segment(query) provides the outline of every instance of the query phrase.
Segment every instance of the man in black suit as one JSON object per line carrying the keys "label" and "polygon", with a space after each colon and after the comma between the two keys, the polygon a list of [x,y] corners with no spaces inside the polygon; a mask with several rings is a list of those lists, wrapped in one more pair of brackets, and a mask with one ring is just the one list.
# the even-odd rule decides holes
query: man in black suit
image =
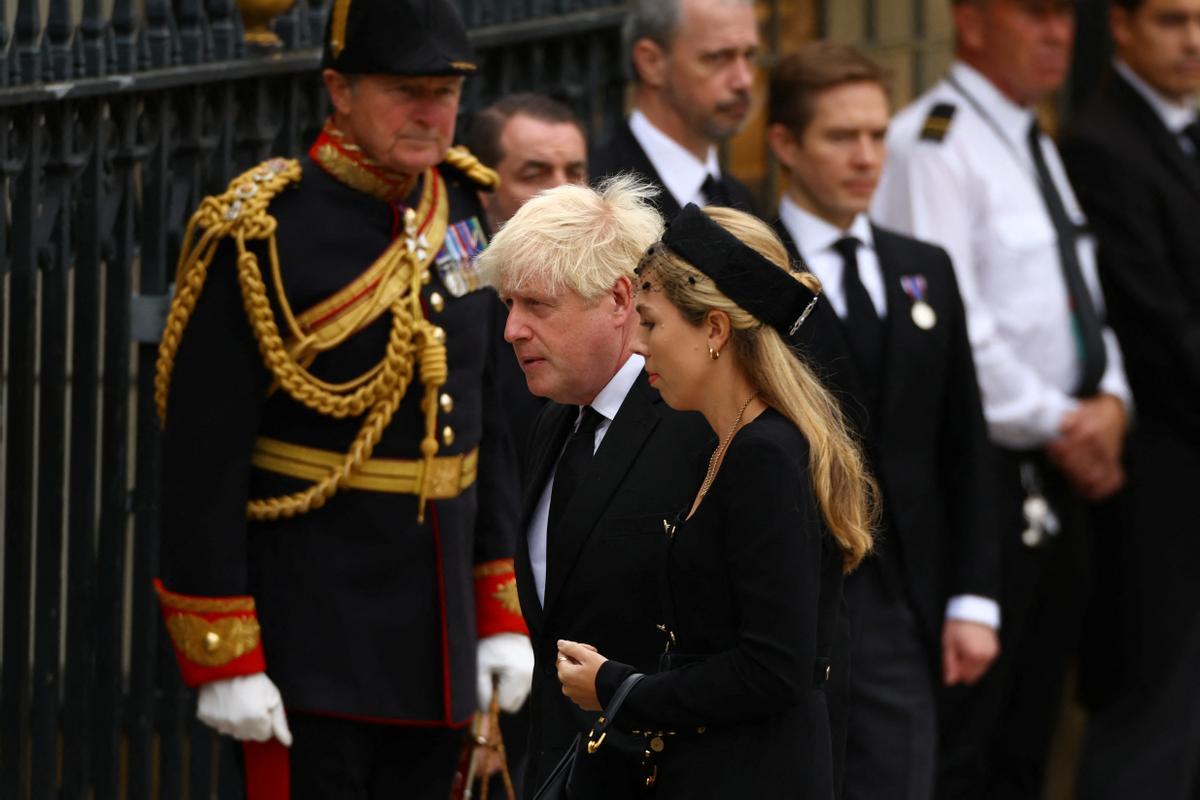
{"label": "man in black suit", "polygon": [[1114,0],[1110,20],[1117,56],[1112,73],[1070,127],[1061,148],[1073,185],[1098,237],[1100,272],[1111,323],[1122,345],[1138,414],[1126,448],[1127,489],[1099,514],[1097,545],[1098,590],[1082,668],[1091,708],[1079,781],[1081,798],[1151,797],[1173,800],[1200,796],[1200,544],[1191,498],[1200,484],[1200,129],[1195,98],[1200,89],[1200,0]]}
{"label": "man in black suit", "polygon": [[[648,385],[641,356],[630,354],[638,319],[633,302],[633,271],[645,249],[659,237],[664,223],[650,202],[653,189],[624,176],[593,189],[568,184],[537,195],[515,214],[480,258],[480,268],[510,309],[504,336],[513,345],[531,392],[550,399],[535,424],[524,475],[522,531],[515,558],[520,605],[530,630],[536,658],[530,710],[532,721],[525,791],[532,796],[578,733],[590,729],[596,715],[582,712],[563,696],[555,670],[558,639],[585,641],[643,671],[653,671],[666,642],[659,630],[659,569],[667,538],[663,524],[690,501],[700,484],[711,431],[701,416],[671,411]],[[641,796],[645,789],[640,763],[644,740],[610,733],[602,748],[581,761],[574,797],[616,798]]]}
{"label": "man in black suit", "polygon": [[747,187],[722,171],[716,147],[740,131],[748,116],[759,44],[755,7],[752,0],[635,0],[627,18],[624,33],[634,91],[633,110],[628,120],[620,123],[607,142],[593,150],[589,158],[590,174],[597,180],[621,172],[633,172],[663,189],[654,202],[667,221],[689,202],[735,207],[753,213],[756,207]]}
{"label": "man in black suit", "polygon": [[784,58],[771,73],[768,140],[788,179],[776,226],[796,261],[822,280],[824,298],[797,337],[801,349],[859,429],[883,495],[884,517],[875,555],[847,580],[846,595],[852,625],[844,798],[931,798],[934,786],[937,733],[935,697],[940,684],[974,683],[997,655],[999,557],[990,486],[991,457],[962,305],[948,255],[941,249],[876,227],[866,215],[883,163],[889,112],[883,70],[852,48],[817,41]]}

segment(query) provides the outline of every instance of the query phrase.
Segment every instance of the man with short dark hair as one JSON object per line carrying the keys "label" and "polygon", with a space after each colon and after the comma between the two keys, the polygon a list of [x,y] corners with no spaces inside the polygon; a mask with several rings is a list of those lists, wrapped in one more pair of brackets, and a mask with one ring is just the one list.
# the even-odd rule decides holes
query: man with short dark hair
{"label": "man with short dark hair", "polygon": [[894,118],[888,136],[889,157],[873,207],[877,220],[945,247],[951,257],[964,304],[989,435],[999,450],[996,478],[1003,568],[1001,654],[986,677],[974,686],[949,688],[940,709],[942,740],[939,762],[939,793],[947,798],[1038,797],[1068,666],[1076,651],[1089,589],[1088,502],[1108,498],[1125,480],[1120,459],[1131,401],[1115,336],[1105,327],[1091,237],[1054,145],[1039,127],[1034,105],[1059,88],[1067,76],[1074,35],[1074,0],[954,0],[956,58],[947,76]]}
{"label": "man with short dark hair", "polygon": [[587,159],[585,135],[579,120],[567,105],[549,96],[533,93],[518,93],[504,97],[475,115],[466,143],[470,150],[485,164],[496,170],[500,177],[500,183],[496,190],[482,197],[493,230],[497,230],[529,199],[540,191],[567,183],[584,183],[587,179]]}
{"label": "man with short dark hair", "polygon": [[963,310],[951,266],[944,250],[877,227],[866,216],[884,161],[889,110],[883,70],[853,48],[819,41],[785,57],[771,70],[767,140],[785,172],[786,184],[776,227],[796,260],[822,280],[822,300],[799,335],[801,350],[859,428],[882,493],[884,516],[875,554],[847,579],[845,595],[852,626],[844,797],[848,800],[929,800],[933,794],[937,745],[936,687],[978,681],[997,653],[999,567],[987,439]]}
{"label": "man with short dark hair", "polygon": [[626,20],[624,35],[633,84],[633,110],[628,120],[620,123],[608,142],[593,149],[590,159],[592,178],[600,179],[620,172],[632,172],[664,189],[655,201],[660,212],[668,221],[688,202],[736,207],[753,213],[755,204],[749,190],[733,177],[723,173],[716,148],[739,131],[749,116],[759,43],[755,6],[752,0],[635,0]]}
{"label": "man with short dark hair", "polygon": [[1096,618],[1081,669],[1090,706],[1080,777],[1080,798],[1154,797],[1164,800],[1190,800],[1200,795],[1200,544],[1191,498],[1200,481],[1200,198],[1200,125],[1196,99],[1200,89],[1200,0],[1113,0],[1109,20],[1117,55],[1112,70],[1089,103],[1072,122],[1063,141],[1063,158],[1099,241],[1099,268],[1112,323],[1127,359],[1129,377],[1138,405],[1138,420],[1127,445],[1128,488],[1098,517]]}

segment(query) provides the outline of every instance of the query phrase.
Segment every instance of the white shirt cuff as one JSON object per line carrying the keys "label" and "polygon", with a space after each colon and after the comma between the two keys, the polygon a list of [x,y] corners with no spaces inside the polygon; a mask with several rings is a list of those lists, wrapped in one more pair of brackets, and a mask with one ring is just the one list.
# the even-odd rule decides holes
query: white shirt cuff
{"label": "white shirt cuff", "polygon": [[988,626],[994,630],[998,630],[1000,626],[1000,608],[998,603],[992,599],[976,595],[965,594],[952,597],[947,603],[945,616],[947,620],[956,620],[972,622]]}

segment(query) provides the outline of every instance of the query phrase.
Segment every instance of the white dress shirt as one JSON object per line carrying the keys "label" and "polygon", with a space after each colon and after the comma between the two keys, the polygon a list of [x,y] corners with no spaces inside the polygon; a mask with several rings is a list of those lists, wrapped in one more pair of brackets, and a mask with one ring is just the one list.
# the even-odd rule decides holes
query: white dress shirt
{"label": "white dress shirt", "polygon": [[779,210],[780,219],[790,234],[806,266],[822,283],[822,295],[840,318],[845,319],[847,311],[842,282],[844,263],[842,255],[834,248],[836,242],[847,236],[858,238],[857,262],[859,277],[881,319],[887,318],[887,299],[882,272],[874,245],[870,221],[865,214],[859,214],[845,231],[799,207],[786,193],[781,199]]}
{"label": "white dress shirt", "polygon": [[1178,103],[1170,100],[1156,90],[1123,61],[1117,58],[1114,62],[1114,68],[1146,101],[1163,122],[1168,131],[1176,137],[1185,153],[1195,156],[1195,143],[1184,134],[1184,129],[1198,120],[1198,110],[1195,102]]}
{"label": "white dress shirt", "polygon": [[[792,238],[806,266],[822,282],[822,294],[840,319],[846,318],[846,301],[842,286],[843,258],[832,245],[845,236],[853,236],[862,243],[858,249],[857,258],[860,279],[881,319],[887,316],[886,290],[881,266],[874,245],[871,224],[866,214],[859,214],[844,231],[800,207],[785,194],[781,199],[779,217]],[[998,629],[1000,622],[1000,607],[994,599],[965,593],[948,599],[945,618],[974,622]]]}
{"label": "white dress shirt", "polygon": [[701,188],[709,173],[716,179],[722,177],[715,146],[710,145],[705,161],[698,160],[695,155],[652,124],[640,110],[635,109],[630,116],[628,122],[631,131],[662,180],[666,189],[674,198],[681,208],[690,202],[702,207],[708,202]]}
{"label": "white dress shirt", "polygon": [[[1055,230],[1038,187],[1035,166],[1026,141],[1035,113],[1012,102],[979,72],[961,62],[952,64],[949,75],[894,118],[887,139],[889,155],[871,213],[882,224],[943,246],[952,258],[964,306],[989,432],[994,442],[1012,449],[1038,449],[1059,435],[1063,416],[1079,404],[1072,396],[1081,372]],[[1131,411],[1131,397],[1114,333],[1106,327],[1103,332],[1108,363],[1098,391],[1118,396]],[[1068,214],[1080,225],[1086,221],[1053,143],[1045,135],[1040,139],[1044,158]],[[1096,269],[1094,237],[1083,234],[1077,239],[1081,272],[1102,319],[1103,305]],[[922,139],[920,134],[932,106],[945,102],[956,110],[942,142]]]}
{"label": "white dress shirt", "polygon": [[[594,399],[590,405],[602,417],[596,428],[593,453],[598,450],[612,422],[645,365],[644,357],[633,353],[608,383]],[[546,580],[547,540],[548,519],[551,497],[558,460],[539,499],[531,519],[527,535],[531,566],[538,598],[543,605]],[[582,418],[582,407],[572,429],[577,429]]]}

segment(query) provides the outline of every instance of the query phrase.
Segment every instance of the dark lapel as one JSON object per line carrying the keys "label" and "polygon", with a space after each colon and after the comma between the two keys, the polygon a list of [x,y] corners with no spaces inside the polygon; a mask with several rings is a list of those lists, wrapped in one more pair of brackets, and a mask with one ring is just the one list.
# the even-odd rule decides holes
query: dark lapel
{"label": "dark lapel", "polygon": [[548,403],[535,426],[535,448],[530,457],[528,479],[523,489],[521,526],[518,532],[518,541],[514,560],[520,604],[527,623],[535,637],[539,634],[543,617],[541,604],[537,596],[529,554],[528,535],[530,520],[560,453],[578,415],[578,407]]}
{"label": "dark lapel", "polygon": [[900,238],[873,226],[872,232],[886,292],[888,311],[883,390],[880,415],[880,431],[886,435],[890,421],[896,420],[898,414],[913,413],[913,409],[900,402],[906,387],[920,385],[919,357],[925,344],[921,337],[929,338],[938,329],[923,331],[912,320],[912,301],[905,292],[901,283],[901,276],[921,273],[921,265],[910,261],[899,246]]}
{"label": "dark lapel", "polygon": [[[865,393],[858,365],[854,360],[846,334],[844,324],[826,298],[821,298],[810,316],[793,337],[792,343],[798,347],[809,366],[841,403],[843,410],[859,430],[866,432],[869,412],[864,403]],[[793,267],[799,271],[809,271],[792,236],[781,220],[777,219],[773,225],[793,260]]]}
{"label": "dark lapel", "polygon": [[602,516],[612,497],[638,456],[645,441],[661,419],[655,404],[660,401],[657,392],[648,386],[646,374],[642,371],[628,393],[594,457],[585,480],[563,513],[563,518],[558,530],[551,533],[556,540],[548,543],[547,570],[544,613],[548,616],[579,556],[580,551]]}
{"label": "dark lapel", "polygon": [[670,220],[682,210],[674,197],[666,188],[661,177],[631,130],[627,121],[623,120],[617,127],[608,146],[611,152],[608,156],[608,160],[616,169],[606,170],[609,174],[621,171],[635,171],[656,184],[661,191],[654,202],[664,219]]}
{"label": "dark lapel", "polygon": [[1190,157],[1184,152],[1177,139],[1166,127],[1161,118],[1141,95],[1120,75],[1114,72],[1109,76],[1111,96],[1123,114],[1139,128],[1160,159],[1164,161],[1172,173],[1179,175],[1181,179],[1200,198],[1200,160]]}

